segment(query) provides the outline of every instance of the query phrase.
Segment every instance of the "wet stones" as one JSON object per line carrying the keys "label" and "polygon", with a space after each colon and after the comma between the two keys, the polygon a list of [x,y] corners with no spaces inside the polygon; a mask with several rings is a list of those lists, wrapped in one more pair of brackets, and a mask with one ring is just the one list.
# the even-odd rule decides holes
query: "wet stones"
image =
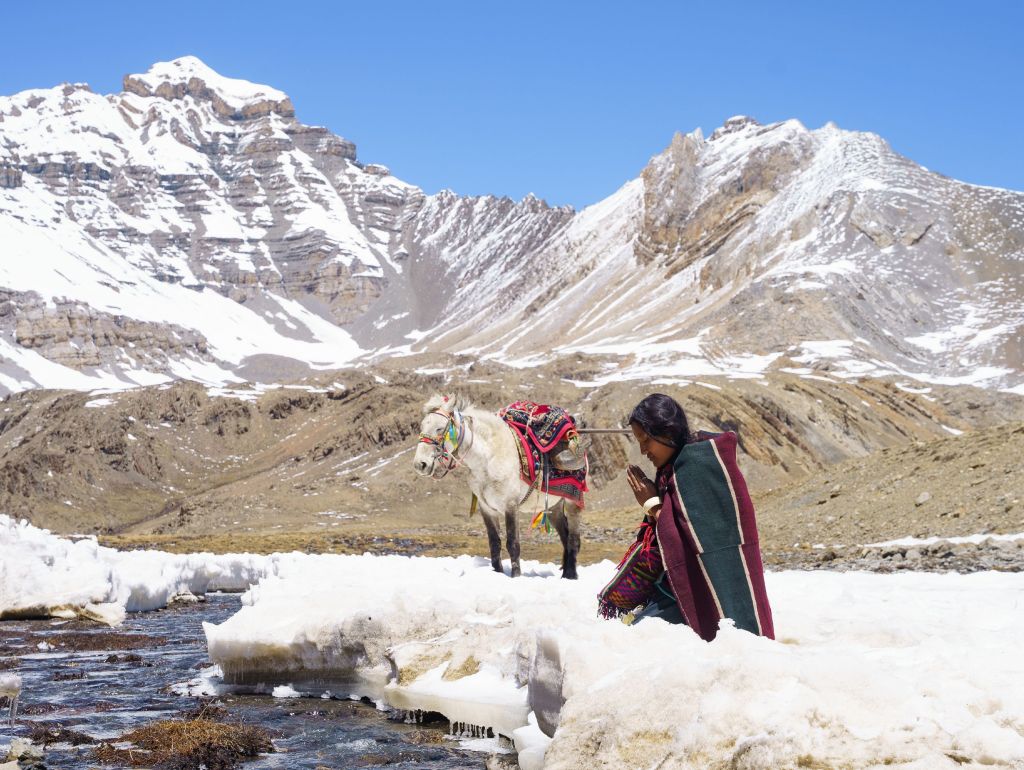
{"label": "wet stones", "polygon": [[0,770],[46,770],[43,751],[36,746],[29,740],[15,737],[12,742],[4,763],[0,766]]}

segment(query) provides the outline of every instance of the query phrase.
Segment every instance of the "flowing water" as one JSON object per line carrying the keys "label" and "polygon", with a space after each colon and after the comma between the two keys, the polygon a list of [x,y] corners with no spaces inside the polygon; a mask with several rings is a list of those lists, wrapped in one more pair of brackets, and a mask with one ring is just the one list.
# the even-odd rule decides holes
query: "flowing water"
{"label": "flowing water", "polygon": [[[34,726],[57,726],[78,731],[99,740],[110,740],[154,720],[175,719],[198,706],[200,699],[174,694],[173,687],[196,677],[199,669],[209,665],[201,622],[221,623],[240,608],[238,595],[210,594],[204,603],[131,616],[116,630],[74,621],[5,621],[0,624],[0,663],[21,662],[11,672],[21,675],[23,684],[15,727],[8,726],[3,708],[0,743],[6,745],[12,736],[27,737]],[[430,725],[404,723],[366,703],[331,699],[235,695],[218,698],[231,720],[269,729],[277,751],[242,764],[247,770],[385,767],[434,769],[482,768],[488,754],[466,750],[460,742],[449,738],[447,722]],[[48,768],[93,768],[101,766],[92,756],[93,746],[59,743],[45,749]],[[68,652],[55,644],[62,640],[67,644],[70,634],[77,635],[79,652]]]}

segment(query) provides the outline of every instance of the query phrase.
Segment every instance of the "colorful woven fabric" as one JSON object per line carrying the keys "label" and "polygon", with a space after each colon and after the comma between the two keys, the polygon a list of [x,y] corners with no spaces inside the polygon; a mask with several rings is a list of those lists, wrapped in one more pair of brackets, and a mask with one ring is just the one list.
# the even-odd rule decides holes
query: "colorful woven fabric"
{"label": "colorful woven fabric", "polygon": [[572,500],[579,508],[584,508],[584,494],[588,489],[586,482],[586,468],[575,470],[562,470],[554,468],[544,455],[549,452],[561,441],[576,435],[575,423],[565,410],[557,406],[543,405],[518,400],[498,412],[516,437],[519,454],[521,479],[532,486],[537,480],[538,473],[544,473],[543,483],[538,483],[539,488],[546,494]]}
{"label": "colorful woven fabric", "polygon": [[506,422],[516,426],[528,435],[537,448],[543,453],[547,453],[563,438],[570,432],[575,432],[575,423],[565,410],[558,406],[539,404],[527,401],[517,401],[500,410],[499,414]]}
{"label": "colorful woven fabric", "polygon": [[644,521],[637,539],[627,550],[617,568],[614,576],[598,595],[598,613],[605,618],[618,617],[647,604],[653,597],[656,591],[655,583],[663,571],[662,560],[655,538],[654,528]]}

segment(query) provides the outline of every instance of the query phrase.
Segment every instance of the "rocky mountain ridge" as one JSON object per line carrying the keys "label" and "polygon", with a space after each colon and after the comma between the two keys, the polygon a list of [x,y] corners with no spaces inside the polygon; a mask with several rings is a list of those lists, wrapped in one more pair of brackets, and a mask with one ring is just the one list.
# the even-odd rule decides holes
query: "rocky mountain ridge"
{"label": "rocky mountain ridge", "polygon": [[[339,372],[283,387],[212,388],[185,381],[100,395],[35,389],[7,397],[0,405],[0,511],[63,533],[97,533],[116,543],[202,550],[290,549],[423,552],[485,552],[481,522],[469,519],[465,472],[457,470],[442,480],[420,479],[411,468],[425,393],[450,386],[443,374],[416,374],[396,362],[364,371]],[[666,389],[687,406],[694,428],[738,432],[742,467],[755,497],[767,557],[774,564],[843,564],[863,558],[860,545],[907,535],[926,537],[1021,531],[1021,491],[1014,458],[1024,436],[1024,397],[961,386],[914,394],[887,382],[832,383],[772,372],[762,380],[726,380]],[[620,425],[634,402],[650,389],[645,383],[619,382],[584,390],[568,382],[554,366],[520,369],[487,362],[474,364],[459,388],[481,407],[497,410],[514,393],[544,394],[544,400],[563,404],[589,425]],[[622,436],[595,436],[590,452],[590,491],[586,496],[584,559],[618,558],[637,522],[638,509],[622,476],[627,463],[646,464],[637,447]],[[531,531],[526,544],[528,558],[556,558],[557,544]]]}
{"label": "rocky mountain ridge", "polygon": [[353,142],[297,120],[289,98],[277,89],[223,77],[190,56],[125,77],[123,93],[102,96],[77,83],[0,98],[0,236],[8,255],[0,265],[0,392],[36,387],[121,388],[182,378],[222,384],[241,380],[281,382],[325,370],[416,354],[437,359],[431,371],[460,356],[524,365],[586,357],[588,369],[574,378],[582,387],[627,380],[681,384],[715,376],[756,379],[769,370],[838,382],[869,376],[939,384],[973,383],[1018,391],[1024,387],[1024,194],[967,185],[927,171],[893,152],[880,137],[827,126],[811,131],[794,120],[765,126],[737,117],[710,134],[680,135],[633,180],[607,199],[578,213],[539,201],[424,193],[378,165],[359,162]]}
{"label": "rocky mountain ridge", "polygon": [[449,253],[527,221],[517,242],[501,248],[512,258],[572,215],[531,198],[518,203],[496,198],[463,199],[446,193],[428,197],[378,165],[359,163],[354,145],[322,128],[298,124],[288,97],[273,89],[222,77],[190,56],[126,78],[123,93],[102,97],[80,83],[0,98],[0,236],[11,254],[0,268],[0,388],[9,392],[31,387],[123,387],[183,377],[216,383],[251,378],[269,381],[345,364],[361,352],[407,341],[402,335],[441,306],[428,288],[441,284],[432,263],[437,252]]}
{"label": "rocky mountain ridge", "polygon": [[[154,515],[178,498],[193,499],[246,477],[260,478],[264,494],[276,473],[290,482],[277,481],[290,504],[303,507],[294,500],[295,489],[322,488],[323,493],[346,498],[338,510],[371,514],[383,497],[413,498],[417,479],[410,465],[425,394],[451,386],[442,374],[414,374],[397,364],[364,371],[339,372],[286,387],[248,386],[225,390],[184,382],[103,395],[35,390],[8,397],[0,407],[0,507],[13,514],[47,515],[44,523],[59,521],[62,513],[80,510],[99,523],[110,518],[119,493],[132,500],[130,519],[109,521],[114,531]],[[696,428],[737,431],[745,472],[754,488],[761,490],[816,475],[821,469],[889,447],[995,426],[1006,420],[1024,420],[1024,398],[960,387],[915,394],[878,380],[836,384],[771,373],[766,379],[668,389],[687,407]],[[459,389],[480,406],[497,410],[514,393],[536,393],[563,405],[591,425],[620,425],[634,402],[649,389],[645,383],[614,383],[587,390],[578,389],[551,367],[523,370],[492,364],[476,364]],[[603,483],[620,474],[632,444],[615,436],[596,438],[590,455],[595,499],[604,502]],[[384,485],[369,495],[359,485],[331,475],[340,469]],[[629,503],[628,489],[612,491],[608,504]],[[224,502],[235,511],[244,493],[228,495]],[[142,504],[150,493],[155,503]]]}

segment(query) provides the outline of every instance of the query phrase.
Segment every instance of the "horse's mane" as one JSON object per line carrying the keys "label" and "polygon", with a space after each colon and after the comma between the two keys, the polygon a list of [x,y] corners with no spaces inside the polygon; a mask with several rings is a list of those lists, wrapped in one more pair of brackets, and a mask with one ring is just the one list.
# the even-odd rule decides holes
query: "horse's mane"
{"label": "horse's mane", "polygon": [[451,394],[445,395],[438,393],[434,393],[424,405],[424,413],[428,413],[435,410],[440,409],[464,411],[472,406],[471,402],[467,398],[460,394]]}

